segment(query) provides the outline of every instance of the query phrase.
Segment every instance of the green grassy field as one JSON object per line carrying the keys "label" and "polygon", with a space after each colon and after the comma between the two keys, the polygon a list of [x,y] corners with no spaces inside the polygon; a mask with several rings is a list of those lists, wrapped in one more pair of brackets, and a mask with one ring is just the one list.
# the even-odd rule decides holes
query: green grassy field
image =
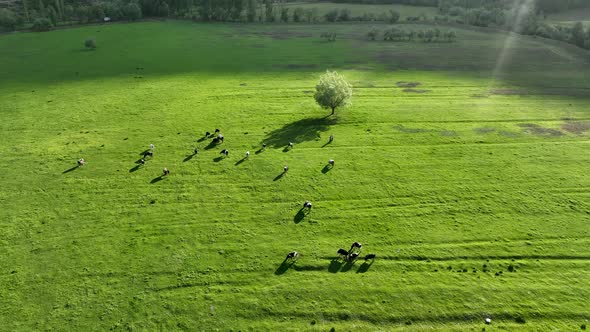
{"label": "green grassy field", "polygon": [[[39,34],[26,33],[0,36],[0,130],[1,136],[0,239],[0,326],[7,331],[53,330],[82,331],[126,330],[245,331],[347,331],[396,330],[501,331],[577,330],[590,319],[587,302],[590,295],[590,173],[590,82],[588,53],[568,45],[517,36],[500,68],[496,63],[507,35],[458,30],[458,43],[442,44],[370,42],[363,37],[371,25],[207,25],[169,21],[78,28]],[[313,103],[312,92],[321,72],[335,68],[354,84],[353,105],[330,117]],[[354,240],[363,243],[363,253],[378,254],[374,264],[335,262],[337,248],[348,248]],[[203,134],[219,127],[226,139],[222,146],[209,149]],[[141,168],[134,163],[151,142],[156,145],[154,158]],[[287,252],[297,250],[303,256],[287,270],[282,263]],[[337,31],[338,41],[329,44],[318,37],[323,31]],[[303,217],[298,211],[306,199],[315,203],[312,213]],[[83,51],[83,40],[95,36],[99,49]],[[158,181],[163,167],[171,169],[171,176]],[[77,159],[86,158],[87,166],[73,170]],[[228,158],[218,159],[222,147],[230,150]],[[324,168],[328,159],[337,161],[333,169]],[[280,176],[283,165],[290,165],[288,175]],[[253,152],[248,160],[242,160],[246,150]],[[270,147],[258,153],[263,141]],[[283,149],[292,140],[294,150]],[[191,158],[194,146],[202,150]]]}

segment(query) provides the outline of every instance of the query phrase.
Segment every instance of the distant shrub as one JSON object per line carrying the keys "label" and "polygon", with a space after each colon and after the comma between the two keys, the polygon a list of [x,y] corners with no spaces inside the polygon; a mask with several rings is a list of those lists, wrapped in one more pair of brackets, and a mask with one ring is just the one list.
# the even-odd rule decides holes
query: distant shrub
{"label": "distant shrub", "polygon": [[400,17],[400,13],[396,11],[392,10],[389,10],[388,17],[387,19],[389,23],[395,23],[399,21]]}
{"label": "distant shrub", "polygon": [[338,19],[339,15],[339,11],[335,9],[331,11],[330,11],[324,15],[324,18],[329,22],[334,22]]}
{"label": "distant shrub", "polygon": [[136,3],[130,2],[132,3],[130,3],[123,7],[123,15],[128,19],[134,21],[141,18],[142,16],[142,12],[140,6]]}
{"label": "distant shrub", "polygon": [[88,49],[96,49],[96,43],[94,39],[87,39],[86,41],[85,39],[84,46]]}
{"label": "distant shrub", "polygon": [[0,11],[0,27],[3,27],[8,29],[13,30],[16,28],[17,22],[17,17],[15,13],[9,9],[1,8]]}
{"label": "distant shrub", "polygon": [[351,20],[351,14],[350,10],[345,8],[340,11],[338,19],[341,21],[347,21]]}
{"label": "distant shrub", "polygon": [[583,324],[580,326],[581,330],[586,330],[587,326],[586,328],[586,324]]}
{"label": "distant shrub", "polygon": [[38,18],[36,19],[35,19],[32,26],[32,30],[35,31],[40,32],[45,31],[49,31],[53,26],[50,20],[46,18]]}
{"label": "distant shrub", "polygon": [[521,324],[525,324],[526,322],[525,318],[522,316],[520,315],[515,318],[515,322]]}
{"label": "distant shrub", "polygon": [[513,265],[511,264],[510,264],[507,269],[508,269],[509,272],[514,272],[514,270],[515,270]]}

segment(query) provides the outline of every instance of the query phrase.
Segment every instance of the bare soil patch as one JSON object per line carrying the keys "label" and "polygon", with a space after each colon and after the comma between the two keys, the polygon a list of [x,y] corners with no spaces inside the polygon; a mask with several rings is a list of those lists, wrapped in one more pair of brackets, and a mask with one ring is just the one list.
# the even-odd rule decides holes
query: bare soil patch
{"label": "bare soil patch", "polygon": [[496,129],[495,128],[487,127],[483,127],[479,128],[475,128],[474,131],[479,134],[486,134],[491,133],[496,131]]}
{"label": "bare soil patch", "polygon": [[457,133],[455,131],[449,130],[445,130],[440,132],[440,135],[446,137],[452,137],[457,136]]}
{"label": "bare soil patch", "polygon": [[513,138],[519,137],[520,135],[519,133],[506,131],[500,131],[499,134],[506,137]]}
{"label": "bare soil patch", "polygon": [[416,89],[408,88],[401,91],[408,93],[425,93],[430,92],[430,90],[420,89]]}
{"label": "bare soil patch", "polygon": [[490,94],[497,95],[519,95],[526,94],[525,92],[511,89],[493,89],[489,91]]}
{"label": "bare soil patch", "polygon": [[566,131],[576,134],[582,134],[585,132],[590,130],[590,121],[569,121],[565,123],[564,123],[561,128]]}
{"label": "bare soil patch", "polygon": [[536,135],[543,136],[557,137],[565,135],[564,134],[564,133],[560,131],[555,129],[542,127],[536,124],[528,123],[517,124],[526,132],[528,132]]}
{"label": "bare soil patch", "polygon": [[405,127],[402,125],[397,125],[393,127],[393,128],[401,132],[406,133],[421,133],[430,132],[433,131],[429,129],[417,128],[409,128]]}
{"label": "bare soil patch", "polygon": [[422,84],[419,82],[414,82],[398,81],[400,82],[396,82],[396,84],[398,87],[413,88],[418,86]]}

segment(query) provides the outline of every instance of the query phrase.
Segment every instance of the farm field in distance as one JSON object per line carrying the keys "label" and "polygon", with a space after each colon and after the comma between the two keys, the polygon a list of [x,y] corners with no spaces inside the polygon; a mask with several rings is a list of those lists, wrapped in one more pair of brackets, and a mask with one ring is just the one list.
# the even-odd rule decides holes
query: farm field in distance
{"label": "farm field in distance", "polygon": [[[587,52],[566,44],[518,35],[507,45],[508,34],[458,29],[456,43],[367,41],[366,33],[374,24],[332,25],[200,24],[172,21],[88,26],[44,33],[19,33],[0,36],[0,183],[0,281],[0,326],[9,331],[54,330],[87,331],[230,331],[428,331],[576,331],[589,324],[590,271],[590,60]],[[352,105],[331,115],[317,106],[312,96],[319,77],[327,69],[339,71],[353,86]],[[347,249],[354,240],[363,243],[363,254],[376,253],[374,263],[345,264],[336,260],[338,247]],[[211,148],[203,133],[219,128],[225,137],[223,145]],[[136,162],[152,143],[155,157],[139,168]],[[286,254],[294,249],[302,256],[288,269],[282,263]],[[299,212],[305,199],[314,202],[311,214],[303,215]],[[83,50],[85,38],[96,38],[97,50]],[[337,32],[335,43],[319,38],[322,32]],[[171,170],[171,176],[158,180],[164,166]],[[79,157],[88,161],[84,167],[74,168]],[[229,157],[220,158],[220,149],[229,149]],[[329,159],[336,160],[333,168],[325,167]],[[289,166],[288,174],[281,176],[284,164]],[[423,28],[405,24],[404,29]]]}

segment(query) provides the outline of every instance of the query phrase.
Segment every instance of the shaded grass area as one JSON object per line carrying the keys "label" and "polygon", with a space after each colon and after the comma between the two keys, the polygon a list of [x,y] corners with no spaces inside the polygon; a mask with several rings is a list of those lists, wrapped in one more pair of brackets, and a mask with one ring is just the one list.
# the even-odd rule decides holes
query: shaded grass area
{"label": "shaded grass area", "polygon": [[[204,327],[223,330],[351,330],[482,330],[575,330],[588,319],[590,232],[588,128],[590,100],[583,95],[536,94],[532,87],[539,72],[525,72],[546,60],[544,76],[566,77],[579,63],[562,64],[549,53],[531,58],[520,73],[529,88],[495,81],[477,71],[390,71],[368,57],[363,60],[381,70],[351,69],[340,53],[330,60],[324,50],[310,52],[305,38],[274,39],[262,36],[249,36],[231,26],[204,26],[170,22],[161,25],[197,42],[209,39],[219,63],[200,58],[185,72],[189,57],[171,42],[150,54],[142,43],[123,57],[101,53],[91,62],[79,62],[58,44],[47,59],[26,53],[44,43],[38,40],[86,34],[84,29],[37,35],[17,35],[0,38],[5,59],[0,96],[0,161],[2,186],[0,190],[1,309],[0,324],[9,330],[134,330],[200,330]],[[268,43],[297,59],[340,70],[355,86],[352,105],[331,117],[314,105],[311,94],[319,73],[300,70],[277,69],[271,55],[236,65],[225,53],[239,38],[252,39],[234,47],[233,54],[246,54],[249,42]],[[364,253],[377,253],[376,261],[348,263],[336,259],[336,250],[362,241]],[[161,66],[148,81],[124,77],[137,60]],[[142,28],[157,30],[152,24],[107,26],[127,45]],[[59,77],[72,66],[95,66],[85,78]],[[212,140],[202,134],[220,127],[226,141],[207,149]],[[155,155],[139,168],[133,164],[152,143]],[[429,45],[405,45],[408,57],[432,50]],[[15,57],[21,54],[41,62],[26,70]],[[279,263],[294,249],[302,254],[297,263]],[[585,69],[568,84],[583,88]],[[314,202],[313,213],[300,208],[305,200]],[[79,157],[88,161],[83,168],[74,167]],[[411,86],[429,93],[404,93]],[[231,151],[226,159],[219,156],[221,148]],[[325,168],[328,159],[336,160],[334,168]],[[483,318],[492,317],[492,326],[484,326]],[[254,152],[247,161],[242,158],[246,150]],[[246,27],[256,33],[267,27]],[[297,145],[282,152],[290,140]],[[160,177],[165,166],[172,175]]]}

